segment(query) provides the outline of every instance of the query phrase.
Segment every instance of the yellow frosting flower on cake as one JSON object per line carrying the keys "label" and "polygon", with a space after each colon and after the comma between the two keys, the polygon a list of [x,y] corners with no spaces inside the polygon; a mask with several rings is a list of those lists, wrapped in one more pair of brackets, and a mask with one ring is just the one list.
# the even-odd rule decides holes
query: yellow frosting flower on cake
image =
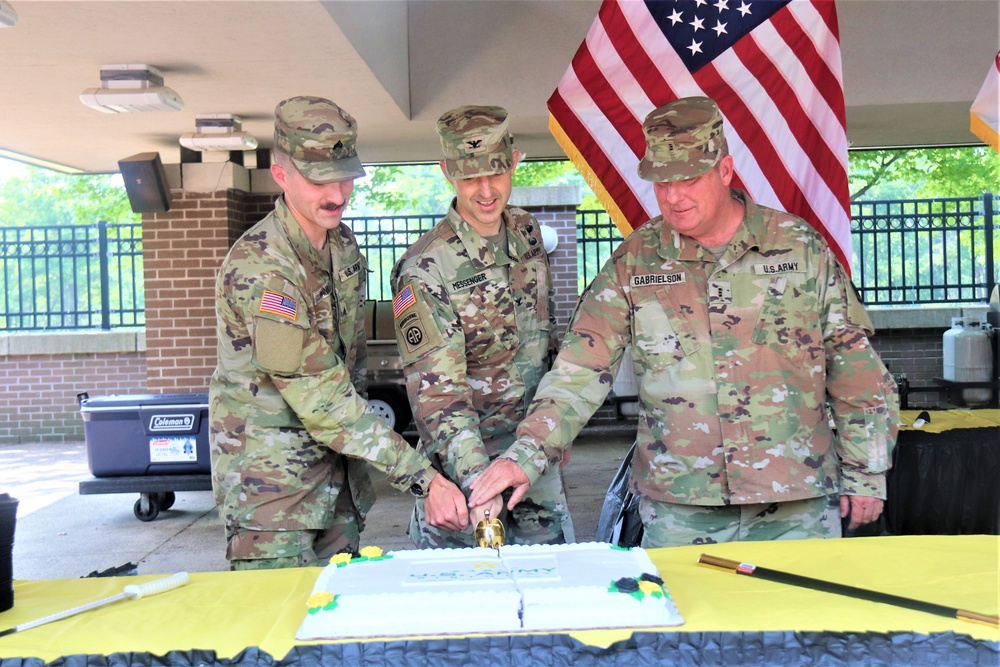
{"label": "yellow frosting flower on cake", "polygon": [[663,595],[663,588],[659,585],[649,581],[640,580],[638,583],[640,589],[643,593],[651,595]]}
{"label": "yellow frosting flower on cake", "polygon": [[310,596],[307,601],[307,606],[310,608],[320,608],[324,607],[330,603],[335,599],[334,595],[328,592],[317,592]]}
{"label": "yellow frosting flower on cake", "polygon": [[371,559],[377,558],[383,555],[383,550],[376,546],[369,546],[362,548],[359,552],[361,556]]}
{"label": "yellow frosting flower on cake", "polygon": [[352,556],[348,553],[338,553],[331,557],[329,562],[333,565],[340,567],[345,566],[350,563]]}

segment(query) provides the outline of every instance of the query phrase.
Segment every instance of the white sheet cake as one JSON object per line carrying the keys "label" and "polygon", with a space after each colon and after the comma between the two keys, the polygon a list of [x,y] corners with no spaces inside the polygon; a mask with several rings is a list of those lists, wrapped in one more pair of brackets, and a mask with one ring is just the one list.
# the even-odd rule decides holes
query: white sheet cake
{"label": "white sheet cake", "polygon": [[327,566],[320,573],[307,605],[309,611],[296,636],[298,640],[373,637],[492,633],[528,630],[567,630],[624,627],[673,627],[683,622],[647,554],[641,548],[621,549],[602,542],[564,545],[503,546],[499,552],[483,548],[398,551]]}

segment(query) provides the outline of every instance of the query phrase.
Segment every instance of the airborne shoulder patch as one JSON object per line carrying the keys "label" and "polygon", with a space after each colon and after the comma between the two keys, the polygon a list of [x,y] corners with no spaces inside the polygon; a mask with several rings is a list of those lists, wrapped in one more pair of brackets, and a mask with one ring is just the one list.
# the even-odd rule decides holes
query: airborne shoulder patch
{"label": "airborne shoulder patch", "polygon": [[436,324],[428,302],[429,298],[418,280],[412,279],[398,292],[393,301],[394,323],[396,331],[396,337],[404,366],[413,362],[425,354],[440,347],[444,344],[443,336]]}

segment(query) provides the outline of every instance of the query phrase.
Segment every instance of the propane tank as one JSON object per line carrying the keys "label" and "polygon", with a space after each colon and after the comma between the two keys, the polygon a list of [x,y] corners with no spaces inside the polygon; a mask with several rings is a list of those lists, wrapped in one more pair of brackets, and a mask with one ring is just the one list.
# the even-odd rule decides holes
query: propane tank
{"label": "propane tank", "polygon": [[[944,379],[956,382],[989,382],[992,369],[992,353],[990,337],[978,318],[952,318],[952,328],[945,333],[943,339]],[[965,405],[972,406],[987,404],[992,397],[992,390],[988,388],[975,388],[961,390],[961,398]]]}
{"label": "propane tank", "polygon": [[955,338],[960,332],[964,330],[965,322],[964,317],[952,317],[951,320],[952,327],[943,334],[943,380],[956,381],[955,372]]}

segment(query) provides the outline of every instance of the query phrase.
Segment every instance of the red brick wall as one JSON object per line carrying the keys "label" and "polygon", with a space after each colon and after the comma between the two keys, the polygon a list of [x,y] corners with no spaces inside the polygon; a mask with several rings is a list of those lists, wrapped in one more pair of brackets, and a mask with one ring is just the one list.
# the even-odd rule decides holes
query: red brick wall
{"label": "red brick wall", "polygon": [[228,216],[226,191],[209,194],[174,192],[171,210],[165,213],[143,215],[143,228],[147,362],[147,381],[150,393],[206,392],[209,378],[215,365],[214,277],[228,246]]}
{"label": "red brick wall", "polygon": [[147,363],[148,389],[152,393],[198,392],[207,391],[209,379],[216,365],[216,330],[214,287],[218,269],[233,241],[273,208],[274,194],[254,195],[232,189],[211,193],[175,192],[170,212],[143,216]]}
{"label": "red brick wall", "polygon": [[140,352],[54,355],[32,355],[0,356],[0,444],[16,444],[24,442],[47,442],[78,441],[83,439],[83,425],[75,395],[85,391],[91,396],[145,393],[146,379],[145,355]]}
{"label": "red brick wall", "polygon": [[[904,374],[912,388],[926,387],[935,384],[934,379],[943,376],[943,331],[923,329],[899,329],[878,332],[871,339],[871,343],[890,372],[894,374]],[[947,397],[937,391],[922,392],[911,390],[907,398],[909,409],[944,407]]]}

